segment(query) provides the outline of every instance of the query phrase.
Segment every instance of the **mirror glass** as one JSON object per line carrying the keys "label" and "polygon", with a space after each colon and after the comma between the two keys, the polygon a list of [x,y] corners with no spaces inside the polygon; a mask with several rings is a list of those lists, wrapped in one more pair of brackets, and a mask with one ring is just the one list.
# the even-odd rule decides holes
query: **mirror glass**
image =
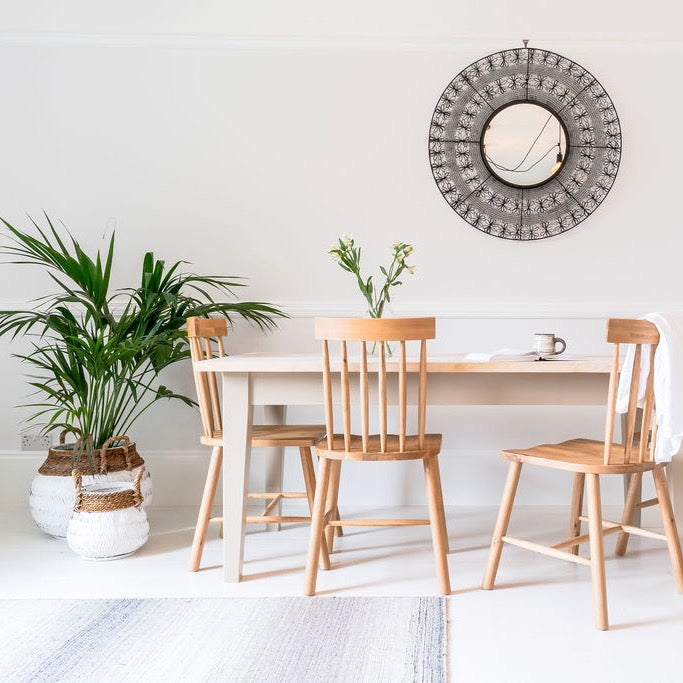
{"label": "mirror glass", "polygon": [[546,182],[559,172],[566,158],[566,149],[567,141],[565,128],[555,114],[544,107],[527,102],[517,102],[496,111],[484,129],[481,142],[482,151],[485,162],[491,173],[506,184],[519,187],[530,187],[540,185]]}

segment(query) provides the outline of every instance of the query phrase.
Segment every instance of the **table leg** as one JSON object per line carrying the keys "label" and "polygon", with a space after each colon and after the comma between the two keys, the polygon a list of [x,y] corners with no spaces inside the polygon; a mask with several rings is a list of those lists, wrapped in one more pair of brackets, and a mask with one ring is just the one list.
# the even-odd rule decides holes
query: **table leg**
{"label": "table leg", "polygon": [[[283,474],[284,452],[284,448],[268,448],[265,459],[265,492],[282,492],[283,488]],[[265,424],[272,425],[278,425],[285,424],[286,420],[286,407],[282,405],[266,405],[264,408],[264,416]],[[266,531],[278,531],[281,527],[281,523],[271,523],[266,525]],[[270,514],[280,516],[282,513],[282,506],[280,501]]]}
{"label": "table leg", "polygon": [[224,445],[223,474],[223,508],[224,532],[223,537],[224,581],[229,582],[239,582],[242,574],[246,506],[249,475],[251,432],[253,409],[251,397],[250,377],[248,373],[224,373],[223,378],[223,423]]}
{"label": "table leg", "polygon": [[[632,518],[628,523],[634,526],[641,526],[641,508],[636,507],[633,512]],[[623,444],[626,437],[627,425],[627,414],[621,414],[621,439]],[[623,481],[624,501],[626,501],[627,495],[628,493],[631,475],[626,474],[622,476]],[[637,408],[636,417],[636,425],[640,425],[642,421],[642,410]],[[638,503],[642,501],[642,481],[636,496],[636,500]]]}
{"label": "table leg", "polygon": [[[641,508],[635,506],[631,518],[628,523],[634,526],[641,526]],[[626,474],[622,476],[623,481],[624,501],[626,501],[630,484],[630,482],[632,475]],[[641,482],[636,493],[636,500],[638,504],[642,501],[642,479]]]}

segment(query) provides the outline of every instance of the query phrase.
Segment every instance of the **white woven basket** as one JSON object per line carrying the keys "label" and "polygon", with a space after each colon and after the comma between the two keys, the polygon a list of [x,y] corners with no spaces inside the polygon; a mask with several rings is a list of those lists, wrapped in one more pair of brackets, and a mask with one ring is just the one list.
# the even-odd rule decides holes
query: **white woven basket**
{"label": "white woven basket", "polygon": [[149,536],[149,527],[146,514],[142,506],[141,482],[144,472],[144,466],[133,483],[117,482],[82,485],[82,476],[78,473],[73,474],[76,481],[75,506],[69,521],[66,538],[70,548],[86,560],[112,560],[132,554],[145,544]]}
{"label": "white woven basket", "polygon": [[[36,524],[43,531],[58,538],[66,537],[68,523],[74,506],[74,484],[71,476],[72,468],[71,458],[74,444],[64,444],[66,430],[60,434],[60,445],[50,449],[47,458],[32,481],[29,499],[30,510]],[[110,439],[95,453],[96,466],[94,472],[86,467],[90,474],[83,471],[83,486],[121,482],[133,482],[144,464],[134,445],[127,436],[115,436]],[[141,489],[145,508],[152,502],[152,481],[149,472],[145,472],[141,484]]]}
{"label": "white woven basket", "polygon": [[[32,481],[29,498],[29,504],[32,516],[37,526],[46,533],[58,538],[65,538],[70,517],[73,511],[75,496],[73,479],[69,476],[48,476],[37,473]],[[144,469],[144,465],[129,471],[125,470],[104,474],[83,476],[83,486],[100,485],[107,485],[117,483],[126,483],[131,484],[140,470],[145,470],[141,485],[143,500],[143,507],[147,509],[152,499],[152,480],[149,472]]]}

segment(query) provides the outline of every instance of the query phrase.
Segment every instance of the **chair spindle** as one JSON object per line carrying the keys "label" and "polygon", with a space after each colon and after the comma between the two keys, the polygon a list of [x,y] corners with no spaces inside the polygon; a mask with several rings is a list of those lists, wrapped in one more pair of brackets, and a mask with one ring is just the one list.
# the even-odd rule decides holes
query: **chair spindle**
{"label": "chair spindle", "polygon": [[386,364],[385,345],[383,341],[378,341],[380,351],[378,373],[379,411],[379,422],[380,448],[382,452],[386,452],[387,422],[387,383]]}
{"label": "chair spindle", "polygon": [[638,391],[640,380],[640,375],[642,344],[639,343],[635,345],[634,360],[631,373],[631,378],[629,392],[626,435],[624,439],[624,462],[630,464],[635,431]]}
{"label": "chair spindle", "polygon": [[407,406],[407,381],[406,358],[406,342],[401,339],[400,346],[398,387],[399,395],[399,450],[405,450],[406,430]]}
{"label": "chair spindle", "polygon": [[350,399],[349,378],[348,353],[346,341],[341,341],[341,362],[342,360],[341,375],[342,407],[343,415],[344,444],[347,451],[350,450],[351,438],[351,414]]}
{"label": "chair spindle", "polygon": [[327,340],[323,340],[324,387],[325,415],[326,421],[327,441],[329,449],[333,449],[334,433],[333,401],[330,368],[330,363],[329,344]]}
{"label": "chair spindle", "polygon": [[362,446],[364,450],[368,450],[369,445],[369,402],[368,379],[367,354],[367,342],[361,341],[361,348],[360,386],[361,400],[361,428]]}
{"label": "chair spindle", "polygon": [[420,349],[419,374],[418,407],[418,444],[421,449],[424,445],[424,441],[426,428],[426,395],[427,385],[426,362],[426,341],[422,339]]}

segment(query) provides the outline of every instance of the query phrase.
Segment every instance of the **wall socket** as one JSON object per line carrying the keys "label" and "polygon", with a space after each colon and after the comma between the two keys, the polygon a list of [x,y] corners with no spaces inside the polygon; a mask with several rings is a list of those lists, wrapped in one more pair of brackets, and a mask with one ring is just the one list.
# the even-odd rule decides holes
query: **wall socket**
{"label": "wall socket", "polygon": [[21,437],[21,451],[44,451],[48,449],[52,446],[52,436],[49,434],[44,435],[40,434],[23,434]]}

